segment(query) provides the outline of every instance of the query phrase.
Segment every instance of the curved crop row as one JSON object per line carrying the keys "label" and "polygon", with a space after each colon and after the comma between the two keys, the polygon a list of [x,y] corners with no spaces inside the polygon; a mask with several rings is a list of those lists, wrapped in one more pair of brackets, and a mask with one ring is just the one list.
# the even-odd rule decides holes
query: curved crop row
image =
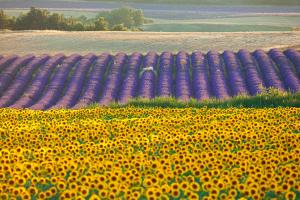
{"label": "curved crop row", "polygon": [[173,80],[173,68],[174,58],[172,53],[170,52],[163,52],[160,57],[160,59],[158,71],[157,92],[157,95],[161,97],[171,97],[173,92],[173,86],[172,88]]}
{"label": "curved crop row", "polygon": [[119,98],[119,102],[121,103],[125,103],[129,101],[130,99],[135,97],[138,84],[138,75],[140,66],[142,62],[142,54],[136,52],[131,55],[129,60],[128,63],[128,68],[124,79],[122,84]]}
{"label": "curved crop row", "polygon": [[180,100],[186,101],[187,100],[191,97],[190,77],[189,71],[190,65],[190,60],[189,56],[187,52],[182,51],[178,53],[176,57],[176,77],[175,82],[176,80],[175,86],[176,84],[175,92],[175,96]]}
{"label": "curved crop row", "polygon": [[107,53],[104,53],[98,57],[95,62],[92,70],[91,71],[90,76],[87,80],[84,90],[82,93],[82,95],[79,100],[74,107],[74,108],[78,108],[86,106],[96,101],[100,93],[103,89],[104,75],[111,59],[111,55]]}
{"label": "curved crop row", "polygon": [[63,89],[64,89],[65,83],[72,68],[77,62],[81,57],[80,55],[76,54],[74,54],[67,58],[57,70],[56,74],[53,76],[42,95],[36,103],[29,108],[34,109],[47,109],[55,104],[59,98]]}
{"label": "curved crop row", "polygon": [[272,49],[269,53],[270,56],[275,62],[278,67],[283,80],[287,88],[293,92],[299,91],[300,89],[300,85],[299,80],[295,74],[292,69],[292,67],[289,61],[284,54],[280,51],[276,49]]}
{"label": "curved crop row", "polygon": [[57,65],[61,64],[61,63],[65,57],[63,54],[57,54],[48,60],[45,64],[40,67],[39,72],[36,73],[36,75],[28,86],[24,90],[22,95],[17,101],[13,103],[10,107],[15,108],[24,108],[32,106],[39,98],[42,94],[49,80],[52,73]]}
{"label": "curved crop row", "polygon": [[138,96],[142,98],[152,99],[155,95],[155,72],[158,56],[155,52],[149,52],[146,56],[145,55],[144,62],[141,73],[140,74],[140,86],[138,92]]}
{"label": "curved crop row", "polygon": [[300,92],[300,53],[292,48],[282,52],[277,49],[273,49],[268,52],[257,50],[252,52],[242,49],[236,53],[232,51],[226,51],[222,53],[211,51],[206,54],[196,50],[192,55],[182,50],[176,54],[169,52],[163,52],[159,54],[155,52],[150,52],[145,55],[137,52],[127,55],[123,53],[112,55],[105,53],[99,55],[89,54],[85,56],[74,54],[67,57],[63,54],[34,56],[35,55],[17,56],[19,55],[0,56],[0,107],[23,108],[39,109],[43,110],[55,108],[80,108],[96,102],[101,105],[107,105],[113,102],[126,103],[133,98],[142,98],[151,99],[157,97],[175,97],[182,101],[188,101],[191,97],[199,101],[211,98],[223,99],[239,95],[255,95],[262,92],[266,88],[275,88],[282,91]]}
{"label": "curved crop row", "polygon": [[35,57],[32,55],[26,55],[15,60],[12,64],[8,66],[2,71],[1,70],[0,79],[0,95],[2,95],[7,88],[11,83],[15,77],[17,73],[17,71],[33,59]]}
{"label": "curved crop row", "polygon": [[249,51],[243,49],[238,52],[238,56],[242,65],[244,69],[245,75],[245,81],[246,81],[249,92],[251,95],[255,95],[262,92],[262,87],[264,86],[263,81],[258,71],[258,66],[257,66],[253,57]]}
{"label": "curved crop row", "polygon": [[207,57],[209,68],[209,69],[211,80],[210,80],[212,92],[215,97],[219,99],[227,98],[229,97],[229,93],[228,88],[226,82],[225,76],[221,59],[218,53],[216,52],[210,51],[209,53],[208,51]]}
{"label": "curved crop row", "polygon": [[79,63],[78,62],[77,67],[71,77],[71,79],[68,84],[65,92],[61,97],[59,100],[52,108],[68,108],[73,106],[77,101],[81,93],[86,75],[88,72],[90,67],[93,63],[96,58],[97,57],[93,54],[89,54],[81,59]]}
{"label": "curved crop row", "polygon": [[208,73],[206,67],[206,62],[207,62],[204,54],[200,52],[194,52],[192,55],[192,84],[194,92],[194,97],[198,100],[209,99],[210,97],[210,87]]}
{"label": "curved crop row", "polygon": [[23,68],[20,71],[15,78],[15,80],[6,90],[6,91],[0,100],[0,107],[6,107],[12,104],[15,100],[15,99],[19,97],[24,90],[24,89],[31,79],[33,74],[39,66],[43,64],[49,59],[49,55],[43,55],[32,60]]}
{"label": "curved crop row", "polygon": [[228,83],[230,88],[231,88],[233,97],[234,96],[236,95],[247,94],[248,92],[246,87],[246,83],[244,77],[243,79],[243,74],[237,57],[234,52],[229,51],[225,51],[223,54],[224,61],[226,70],[228,75]]}
{"label": "curved crop row", "polygon": [[300,52],[297,51],[293,49],[289,49],[284,52],[285,54],[291,61],[294,65],[296,69],[298,76],[299,79],[300,77]]}
{"label": "curved crop row", "polygon": [[125,66],[126,66],[127,58],[126,54],[122,53],[118,53],[115,57],[112,64],[111,68],[110,68],[104,85],[104,89],[100,99],[98,102],[101,105],[106,105],[110,103],[111,102],[116,100],[118,95],[118,90],[121,84],[122,78],[122,71]]}

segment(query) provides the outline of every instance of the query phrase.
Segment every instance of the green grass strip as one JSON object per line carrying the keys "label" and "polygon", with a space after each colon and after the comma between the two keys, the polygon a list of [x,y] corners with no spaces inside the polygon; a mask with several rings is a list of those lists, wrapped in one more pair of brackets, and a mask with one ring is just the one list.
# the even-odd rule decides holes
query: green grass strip
{"label": "green grass strip", "polygon": [[[172,97],[168,98],[163,98],[159,97],[152,99],[134,99],[130,100],[127,104],[119,104],[115,102],[106,107],[114,108],[135,107],[147,108],[151,107],[170,108],[185,108],[190,107],[201,108],[205,107],[210,108],[229,108],[233,107],[240,108],[264,108],[287,107],[300,107],[300,93],[281,92],[275,89],[268,89],[255,96],[247,96],[243,95],[237,96],[227,99],[220,100],[218,99],[211,99],[200,101],[195,100],[197,99],[191,99],[186,102],[180,101]],[[85,108],[95,108],[100,106],[95,103],[90,105]]]}

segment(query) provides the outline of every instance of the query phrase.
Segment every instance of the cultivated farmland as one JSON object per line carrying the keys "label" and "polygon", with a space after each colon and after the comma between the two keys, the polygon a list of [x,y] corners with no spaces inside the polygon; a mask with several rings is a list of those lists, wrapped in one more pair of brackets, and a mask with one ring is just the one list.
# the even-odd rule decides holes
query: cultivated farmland
{"label": "cultivated farmland", "polygon": [[100,108],[93,109],[40,111],[26,110],[0,109],[0,131],[1,137],[0,192],[1,198],[15,198],[30,199],[34,198],[65,199],[75,198],[80,199],[181,199],[238,199],[242,198],[263,199],[299,199],[299,159],[300,152],[299,135],[299,108],[247,109],[243,108],[215,109],[202,109],[188,108],[184,109],[138,108],[127,107],[122,109]]}
{"label": "cultivated farmland", "polygon": [[[113,199],[128,200],[182,200],[186,199],[221,200],[300,200],[300,194],[300,24],[300,9],[298,0],[185,0],[127,0],[106,2],[106,0],[0,0],[0,8],[15,16],[33,6],[47,9],[66,15],[50,14],[45,10],[33,9],[28,14],[15,18],[7,16],[4,12],[0,12],[0,50],[0,200],[41,199],[108,200]],[[131,25],[134,15],[128,14],[107,15],[101,11],[110,10],[124,5],[142,9],[147,19],[129,31],[90,31],[95,30],[127,30],[111,28],[106,29],[106,19],[119,27],[123,27],[123,19]]]}
{"label": "cultivated farmland", "polygon": [[93,103],[101,105],[108,105],[114,102],[123,104],[134,98],[151,99],[158,97],[174,97],[181,101],[187,101],[193,98],[199,101],[212,98],[225,99],[239,95],[256,95],[262,92],[264,88],[272,88],[293,93],[300,92],[300,54],[297,50],[289,49],[283,52],[277,49],[273,49],[268,52],[257,50],[253,52],[243,49],[235,53],[231,51],[225,51],[221,54],[215,51],[210,51],[206,54],[196,51],[191,54],[181,51],[176,54],[169,52],[164,52],[160,55],[155,52],[150,52],[144,55],[138,52],[128,55],[124,53],[113,55],[106,53],[100,55],[90,54],[85,55],[73,54],[69,56],[58,54],[53,56],[45,55],[38,56],[30,55],[21,56],[13,55],[3,57],[0,61],[0,107],[24,108],[39,109],[43,110],[57,108],[81,108]]}
{"label": "cultivated farmland", "polygon": [[114,54],[121,52],[129,54],[136,52],[146,54],[149,50],[158,52],[169,51],[175,54],[180,50],[184,50],[188,52],[199,50],[206,52],[212,50],[221,52],[227,49],[234,51],[241,49],[246,49],[253,52],[257,49],[262,49],[267,51],[273,48],[279,48],[283,50],[290,48],[300,50],[300,31],[288,32],[250,32],[228,33],[213,33],[183,32],[177,33],[153,32],[113,32],[109,31],[101,32],[77,32],[55,31],[4,31],[0,33],[0,54],[5,55],[13,54],[24,55],[31,53],[38,55],[45,53],[50,55],[61,53],[68,55],[75,53],[83,55],[92,52],[108,52]]}

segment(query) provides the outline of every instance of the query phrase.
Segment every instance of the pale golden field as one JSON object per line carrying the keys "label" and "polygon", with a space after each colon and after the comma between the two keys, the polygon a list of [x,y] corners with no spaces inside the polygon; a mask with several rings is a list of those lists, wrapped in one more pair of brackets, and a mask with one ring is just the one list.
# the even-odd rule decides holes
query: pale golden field
{"label": "pale golden field", "polygon": [[233,50],[237,50],[243,48],[250,50],[261,49],[268,50],[272,48],[279,48],[284,49],[290,47],[300,49],[300,31],[286,32],[239,32],[235,33],[215,32],[200,33],[192,32],[119,32],[73,32],[51,31],[24,31],[12,32],[8,32],[0,32],[0,54],[19,54],[21,55],[31,53],[38,54],[47,53],[54,54],[60,52],[67,54],[76,53],[84,54],[90,52],[109,52],[113,53],[120,52],[130,53],[136,51],[140,52],[157,51],[159,52],[166,51],[176,52],[180,50],[192,51],[197,50],[205,51],[212,50],[222,51],[226,49]]}

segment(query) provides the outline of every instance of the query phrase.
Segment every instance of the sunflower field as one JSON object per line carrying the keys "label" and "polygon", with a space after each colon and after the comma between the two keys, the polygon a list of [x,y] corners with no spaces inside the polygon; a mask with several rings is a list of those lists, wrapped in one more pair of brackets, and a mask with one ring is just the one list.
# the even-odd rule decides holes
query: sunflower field
{"label": "sunflower field", "polygon": [[90,109],[70,110],[65,109],[44,111],[23,109],[19,110],[4,108],[0,110],[0,199],[300,199],[300,108],[229,108],[225,109],[207,108],[111,108],[99,107]]}

